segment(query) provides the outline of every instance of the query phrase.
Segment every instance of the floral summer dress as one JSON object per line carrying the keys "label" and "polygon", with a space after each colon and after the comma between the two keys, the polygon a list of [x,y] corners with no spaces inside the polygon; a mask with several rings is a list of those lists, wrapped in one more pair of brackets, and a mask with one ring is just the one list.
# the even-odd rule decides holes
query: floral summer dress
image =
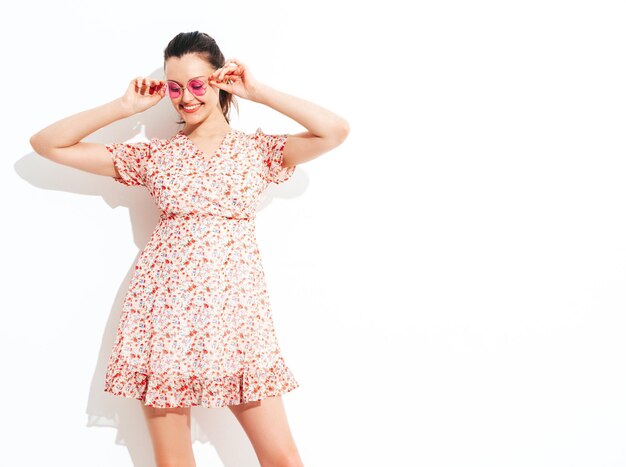
{"label": "floral summer dress", "polygon": [[213,155],[204,155],[181,130],[169,139],[152,138],[149,142],[106,144],[121,178],[113,179],[125,185],[145,186],[161,211],[160,219],[150,239],[141,253],[123,303],[122,313],[106,372],[104,391],[114,395],[140,399],[147,405],[164,408],[196,406],[215,407],[240,404],[286,393],[299,386],[283,357],[277,340],[266,283],[255,235],[255,216],[258,198],[270,183],[279,183],[290,179],[296,166],[281,167],[287,134],[264,134],[260,128],[251,135],[232,128]]}

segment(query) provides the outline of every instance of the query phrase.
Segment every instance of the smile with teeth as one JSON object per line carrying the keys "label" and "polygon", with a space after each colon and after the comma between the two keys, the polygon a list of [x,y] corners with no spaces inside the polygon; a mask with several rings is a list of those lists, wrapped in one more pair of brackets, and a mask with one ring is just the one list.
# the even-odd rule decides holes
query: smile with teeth
{"label": "smile with teeth", "polygon": [[203,104],[196,104],[194,105],[189,106],[181,105],[181,106],[185,111],[189,112],[194,111],[202,105]]}

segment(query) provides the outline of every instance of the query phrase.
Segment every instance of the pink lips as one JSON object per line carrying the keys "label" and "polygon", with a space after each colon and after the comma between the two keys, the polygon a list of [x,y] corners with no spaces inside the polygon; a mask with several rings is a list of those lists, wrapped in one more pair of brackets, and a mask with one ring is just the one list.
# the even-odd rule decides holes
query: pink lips
{"label": "pink lips", "polygon": [[192,113],[198,110],[203,104],[201,104],[196,107],[190,110],[188,110],[183,106],[181,104],[181,108],[182,108],[184,112],[188,113]]}

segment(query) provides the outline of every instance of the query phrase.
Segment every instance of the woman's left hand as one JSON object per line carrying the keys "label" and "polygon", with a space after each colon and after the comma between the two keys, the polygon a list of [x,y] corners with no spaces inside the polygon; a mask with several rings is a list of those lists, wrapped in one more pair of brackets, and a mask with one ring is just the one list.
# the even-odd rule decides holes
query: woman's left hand
{"label": "woman's left hand", "polygon": [[250,99],[259,84],[245,65],[239,59],[229,59],[225,61],[224,66],[218,69],[209,76],[209,84],[239,97],[246,99]]}

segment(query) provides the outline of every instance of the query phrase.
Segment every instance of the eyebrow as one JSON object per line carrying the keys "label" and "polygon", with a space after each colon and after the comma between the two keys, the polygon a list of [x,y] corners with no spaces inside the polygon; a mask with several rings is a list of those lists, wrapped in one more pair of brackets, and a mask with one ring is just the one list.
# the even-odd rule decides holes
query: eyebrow
{"label": "eyebrow", "polygon": [[[205,75],[200,75],[189,79],[187,82],[193,79],[199,78],[203,78],[204,76]],[[175,83],[180,85],[181,83],[177,82],[179,81],[173,80],[168,80],[166,81],[171,81],[175,82]]]}

